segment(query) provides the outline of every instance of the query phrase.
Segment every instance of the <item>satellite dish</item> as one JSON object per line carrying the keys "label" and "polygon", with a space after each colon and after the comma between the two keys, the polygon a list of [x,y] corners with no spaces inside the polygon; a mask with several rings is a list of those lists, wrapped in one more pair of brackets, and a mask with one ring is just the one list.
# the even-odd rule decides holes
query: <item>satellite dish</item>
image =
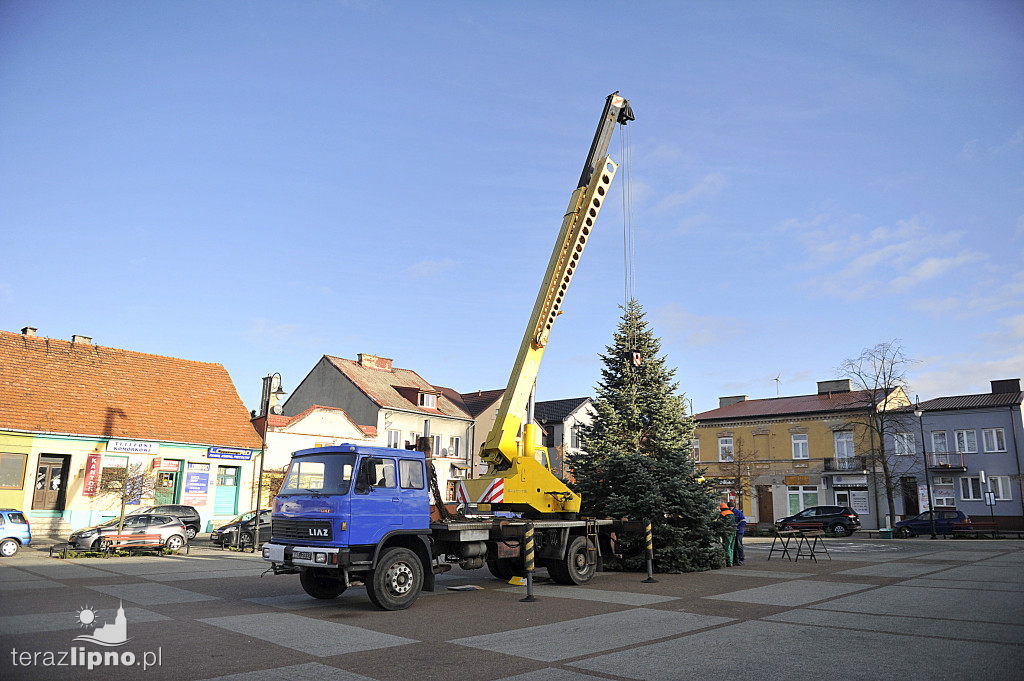
{"label": "satellite dish", "polygon": [[277,415],[281,415],[283,411],[283,409],[281,405],[275,405],[270,409],[271,413]]}

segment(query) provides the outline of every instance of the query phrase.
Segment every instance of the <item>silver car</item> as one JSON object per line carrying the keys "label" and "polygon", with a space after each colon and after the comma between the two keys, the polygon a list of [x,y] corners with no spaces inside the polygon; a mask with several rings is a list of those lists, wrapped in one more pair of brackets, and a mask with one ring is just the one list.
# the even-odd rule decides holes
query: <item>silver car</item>
{"label": "silver car", "polygon": [[[149,534],[159,534],[166,548],[176,551],[186,543],[187,530],[181,520],[173,516],[162,514],[138,514],[125,516],[123,528],[120,534],[126,535]],[[105,537],[119,535],[119,517],[94,526],[75,531],[70,537],[68,543],[72,548],[80,550],[102,550]]]}

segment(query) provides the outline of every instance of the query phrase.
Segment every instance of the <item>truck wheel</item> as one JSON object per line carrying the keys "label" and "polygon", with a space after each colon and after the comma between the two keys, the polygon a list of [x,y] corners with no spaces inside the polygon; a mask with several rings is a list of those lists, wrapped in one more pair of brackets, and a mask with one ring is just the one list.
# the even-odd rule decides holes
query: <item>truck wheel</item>
{"label": "truck wheel", "polygon": [[371,602],[381,609],[391,611],[405,609],[412,605],[418,597],[423,587],[424,581],[423,566],[418,556],[412,550],[402,547],[393,547],[386,550],[381,554],[376,567],[368,575],[366,582],[367,589]]}
{"label": "truck wheel", "polygon": [[305,570],[300,573],[300,583],[306,593],[314,598],[327,600],[332,599],[337,597],[346,590],[346,586],[343,580],[318,575],[314,570]]}
{"label": "truck wheel", "polygon": [[505,558],[499,558],[495,560],[488,560],[487,565],[488,569],[493,576],[498,579],[507,582],[513,577],[518,576],[524,576],[525,572],[520,565],[519,567],[509,559]]}
{"label": "truck wheel", "polygon": [[570,585],[583,585],[589,583],[596,572],[596,564],[588,564],[588,549],[593,549],[593,545],[585,536],[575,536],[570,542],[565,558],[561,560],[552,560],[547,563],[549,575],[556,583]]}

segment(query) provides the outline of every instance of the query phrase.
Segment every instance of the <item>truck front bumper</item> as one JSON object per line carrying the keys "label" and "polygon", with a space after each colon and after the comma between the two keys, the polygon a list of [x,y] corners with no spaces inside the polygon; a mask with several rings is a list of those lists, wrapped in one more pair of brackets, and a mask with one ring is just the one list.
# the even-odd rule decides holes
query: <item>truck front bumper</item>
{"label": "truck front bumper", "polygon": [[287,567],[295,566],[312,567],[339,567],[339,565],[347,564],[348,549],[317,546],[297,546],[272,543],[265,543],[262,549],[262,557],[266,561]]}

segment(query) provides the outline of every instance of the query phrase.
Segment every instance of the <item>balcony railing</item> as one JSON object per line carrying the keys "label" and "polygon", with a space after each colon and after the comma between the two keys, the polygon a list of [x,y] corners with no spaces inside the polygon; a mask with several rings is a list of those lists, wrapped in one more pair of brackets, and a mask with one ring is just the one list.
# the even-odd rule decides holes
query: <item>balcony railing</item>
{"label": "balcony railing", "polygon": [[867,469],[867,457],[861,456],[854,456],[850,457],[844,457],[828,458],[824,459],[824,471],[861,471]]}
{"label": "balcony railing", "polygon": [[950,453],[944,452],[933,452],[928,455],[928,465],[930,469],[942,469],[967,470],[963,458],[963,453],[959,452],[954,452]]}

